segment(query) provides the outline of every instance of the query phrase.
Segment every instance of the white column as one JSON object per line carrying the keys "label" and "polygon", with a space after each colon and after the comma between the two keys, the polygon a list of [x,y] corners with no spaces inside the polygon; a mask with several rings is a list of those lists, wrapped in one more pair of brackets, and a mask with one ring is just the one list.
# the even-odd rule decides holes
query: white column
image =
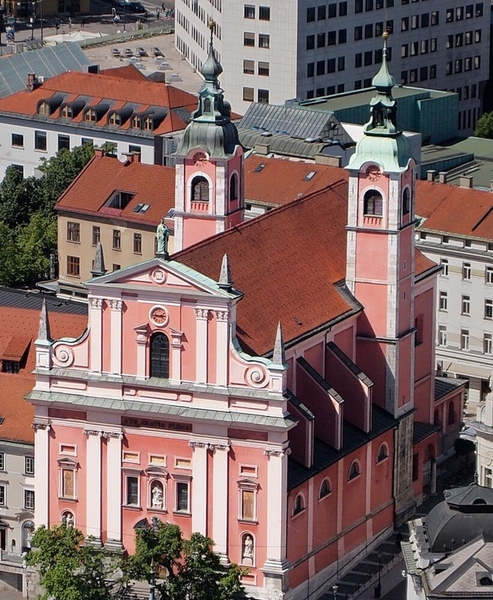
{"label": "white column", "polygon": [[268,483],[267,496],[267,522],[269,525],[267,529],[267,557],[272,561],[281,562],[286,559],[286,505],[285,498],[287,487],[287,451],[281,450],[272,450],[268,449],[264,452],[268,459],[268,475],[267,479]]}
{"label": "white column", "polygon": [[170,328],[170,332],[172,337],[171,350],[171,362],[170,381],[177,383],[181,383],[181,359],[182,343],[181,341],[183,333],[174,329]]}
{"label": "white column", "polygon": [[228,538],[228,488],[229,484],[228,469],[228,458],[230,447],[227,443],[223,445],[215,445],[214,449],[213,468],[213,506],[212,517],[213,521],[212,528],[212,538],[215,542],[215,551],[227,558]]}
{"label": "white column", "polygon": [[122,342],[122,312],[123,302],[120,300],[110,300],[111,314],[111,329],[110,364],[111,373],[119,375],[121,374]]}
{"label": "white column", "polygon": [[215,311],[216,320],[217,324],[216,329],[216,341],[217,345],[216,352],[216,384],[222,386],[226,387],[228,384],[229,358],[229,316],[228,311]]}
{"label": "white column", "polygon": [[111,548],[115,547],[118,548],[122,546],[122,533],[121,528],[122,516],[122,497],[121,442],[123,435],[117,432],[109,432],[104,434],[107,439],[107,469],[106,516],[108,541],[105,544]]}
{"label": "white column", "polygon": [[195,309],[196,321],[196,379],[197,383],[207,383],[207,368],[208,346],[208,309],[197,308]]}
{"label": "white column", "polygon": [[[49,515],[49,489],[50,485],[49,474],[49,462],[50,458],[49,451],[50,424],[46,423],[34,423],[33,428],[35,432],[35,485],[36,497],[35,524],[36,528],[43,525],[50,528]],[[57,492],[55,488],[54,494],[57,498]]]}
{"label": "white column", "polygon": [[101,539],[101,510],[103,502],[101,495],[101,440],[102,432],[93,430],[84,430],[84,434],[87,436],[86,451],[86,520],[86,535],[95,537],[98,543]]}
{"label": "white column", "polygon": [[192,531],[207,535],[207,504],[208,492],[207,469],[207,458],[208,446],[205,442],[191,441],[188,443],[193,449],[193,459],[192,506]]}
{"label": "white column", "polygon": [[103,300],[99,298],[91,298],[89,302],[90,310],[90,329],[91,333],[90,338],[90,369],[94,372],[101,372],[102,366],[102,310]]}

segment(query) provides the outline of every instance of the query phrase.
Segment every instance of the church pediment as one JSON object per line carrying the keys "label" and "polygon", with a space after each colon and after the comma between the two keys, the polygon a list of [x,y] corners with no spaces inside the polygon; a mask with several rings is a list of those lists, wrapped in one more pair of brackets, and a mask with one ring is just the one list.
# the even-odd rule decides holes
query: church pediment
{"label": "church pediment", "polygon": [[91,294],[99,295],[106,290],[111,295],[110,289],[115,291],[119,289],[126,292],[133,290],[137,291],[158,290],[175,291],[182,294],[197,296],[215,296],[219,298],[235,298],[240,295],[236,290],[226,289],[216,281],[176,261],[154,258],[148,261],[119,270],[90,280],[86,284]]}

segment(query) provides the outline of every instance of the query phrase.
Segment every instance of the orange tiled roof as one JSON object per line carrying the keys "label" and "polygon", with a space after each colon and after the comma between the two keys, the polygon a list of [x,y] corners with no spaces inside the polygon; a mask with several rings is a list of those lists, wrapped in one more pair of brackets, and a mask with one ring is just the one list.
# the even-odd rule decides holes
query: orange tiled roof
{"label": "orange tiled roof", "polygon": [[[82,96],[89,99],[88,104],[95,105],[103,100],[134,104],[136,112],[143,112],[151,107],[166,108],[172,111],[183,108],[185,113],[190,113],[196,110],[197,104],[196,96],[167,84],[152,82],[146,79],[142,80],[134,80],[129,84],[128,78],[116,76],[77,72],[67,72],[46,80],[32,91],[24,90],[0,99],[0,111],[31,116],[36,116],[39,102],[60,93],[72,95],[72,99]],[[177,131],[172,126],[182,129],[186,125],[179,114],[170,119],[167,118],[154,130],[153,134],[162,134]],[[59,115],[57,110],[50,118],[55,118]],[[107,124],[104,116],[101,124]]]}
{"label": "orange tiled roof", "polygon": [[426,218],[423,227],[427,229],[466,236],[471,236],[489,239],[493,239],[493,196],[491,192],[426,181],[417,181],[416,202],[416,213],[420,216]]}
{"label": "orange tiled roof", "polygon": [[347,179],[348,175],[344,169],[299,161],[277,158],[269,158],[252,153],[244,162],[245,182],[245,200],[277,205],[283,205],[295,199],[326,187],[343,178]]}
{"label": "orange tiled roof", "polygon": [[140,81],[147,80],[146,76],[138,69],[132,64],[122,66],[105,69],[100,71],[100,74],[103,75],[116,77],[120,77],[124,78],[128,80],[136,80]]}
{"label": "orange tiled roof", "polygon": [[273,348],[277,324],[281,321],[285,343],[289,342],[350,311],[353,307],[334,285],[345,278],[346,252],[347,181],[339,181],[329,188],[293,202],[202,242],[175,255],[176,259],[218,281],[223,255],[228,253],[235,288],[246,294],[238,304],[237,321],[237,333],[244,348],[262,355]]}
{"label": "orange tiled roof", "polygon": [[[143,164],[137,160],[129,161],[123,164],[116,158],[101,156],[97,152],[60,198],[56,205],[57,210],[97,216],[99,214],[111,214],[113,218],[120,218],[126,221],[156,226],[162,216],[166,215],[170,208],[174,208],[175,200],[175,170],[171,167]],[[116,191],[122,191],[136,194],[123,211],[114,210],[104,206]],[[150,206],[145,213],[134,212],[134,208],[139,204]]]}
{"label": "orange tiled roof", "polygon": [[[0,427],[0,439],[34,443],[34,434],[31,426],[35,408],[23,398],[32,389],[34,384],[34,376],[32,372],[35,366],[35,349],[33,341],[37,338],[40,314],[38,310],[25,309],[12,306],[0,306],[0,356],[4,356],[8,348],[16,346],[18,350],[29,339],[25,366],[18,374],[12,374],[0,372],[0,415],[4,420]],[[52,312],[49,315],[52,338],[69,337],[78,337],[84,330],[87,325],[87,315]],[[16,359],[12,355],[11,360]]]}

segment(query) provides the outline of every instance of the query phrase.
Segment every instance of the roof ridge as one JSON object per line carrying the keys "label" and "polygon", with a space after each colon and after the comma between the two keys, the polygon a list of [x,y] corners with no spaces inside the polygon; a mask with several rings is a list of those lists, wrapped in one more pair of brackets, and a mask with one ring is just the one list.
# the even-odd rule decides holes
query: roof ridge
{"label": "roof ridge", "polygon": [[254,219],[247,220],[218,234],[200,241],[174,254],[173,259],[178,261],[180,256],[185,256],[190,250],[206,246],[211,242],[211,239],[222,239],[238,231],[255,226],[267,219],[271,218],[271,215],[279,213],[288,209],[294,205],[304,203],[319,195],[327,193],[331,189],[337,192],[337,188],[348,184],[347,180],[342,178],[322,188],[314,191],[293,200],[292,201],[268,211]]}

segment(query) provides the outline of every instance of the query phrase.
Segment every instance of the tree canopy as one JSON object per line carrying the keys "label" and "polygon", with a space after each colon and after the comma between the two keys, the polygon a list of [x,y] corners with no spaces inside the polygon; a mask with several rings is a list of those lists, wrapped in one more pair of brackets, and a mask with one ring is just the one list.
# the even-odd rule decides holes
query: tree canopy
{"label": "tree canopy", "polygon": [[136,552],[128,560],[128,573],[131,578],[155,585],[160,600],[229,600],[239,597],[243,590],[240,579],[244,571],[237,564],[232,564],[227,567],[222,564],[219,555],[213,551],[214,542],[209,538],[199,533],[192,533],[190,539],[184,539],[180,527],[154,519],[151,525],[137,531]]}
{"label": "tree canopy", "polygon": [[245,571],[235,564],[223,566],[219,555],[213,551],[214,542],[210,538],[194,532],[189,539],[185,539],[179,526],[153,518],[152,525],[136,530],[136,552],[126,560],[92,544],[90,538],[86,541],[80,531],[65,524],[56,525],[49,529],[43,526],[37,529],[32,538],[32,550],[26,557],[27,565],[38,567],[44,592],[40,600],[108,600],[114,597],[125,597],[124,593],[131,581],[144,581],[155,589],[156,600],[232,600],[243,596],[243,589],[240,580]]}
{"label": "tree canopy", "polygon": [[493,112],[489,112],[482,115],[477,122],[476,129],[474,135],[477,137],[493,139]]}
{"label": "tree canopy", "polygon": [[8,167],[0,188],[0,238],[2,242],[0,249],[0,285],[9,286],[30,286],[43,279],[47,279],[50,271],[50,254],[56,254],[57,240],[57,227],[54,207],[57,200],[91,158],[94,152],[93,145],[87,144],[70,150],[64,149],[48,160],[43,160],[39,168],[43,175],[38,179],[34,177],[24,178],[18,169],[12,166]]}
{"label": "tree canopy", "polygon": [[121,565],[121,559],[115,555],[90,543],[84,543],[84,535],[75,528],[63,524],[49,529],[43,526],[37,529],[32,538],[32,545],[35,549],[26,556],[27,565],[38,567],[44,592],[40,599],[45,600],[108,600],[113,597],[113,589],[115,582],[115,575]]}

